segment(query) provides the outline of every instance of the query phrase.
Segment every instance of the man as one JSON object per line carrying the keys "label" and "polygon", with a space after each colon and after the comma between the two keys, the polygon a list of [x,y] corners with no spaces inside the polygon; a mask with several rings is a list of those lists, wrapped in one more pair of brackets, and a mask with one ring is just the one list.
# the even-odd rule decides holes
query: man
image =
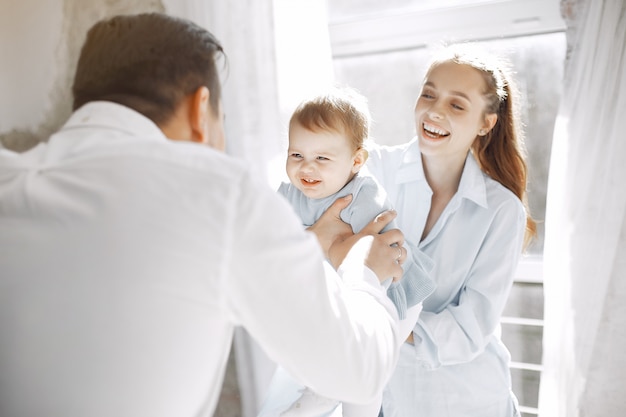
{"label": "man", "polygon": [[314,234],[303,231],[290,207],[265,186],[257,183],[244,164],[216,151],[224,148],[219,79],[214,61],[223,53],[219,42],[205,30],[189,22],[157,14],[116,17],[96,24],[90,31],[80,56],[73,87],[75,112],[62,129],[43,144],[22,155],[0,150],[0,415],[4,417],[145,416],[210,416],[216,405],[234,326],[243,325],[275,361],[317,392],[347,401],[367,402],[381,390],[392,370],[399,346],[395,311],[378,280],[399,274],[406,253],[390,245],[404,241],[398,230],[377,234],[394,216],[388,213],[352,238],[356,243],[345,258],[326,243],[324,249],[342,276],[341,281],[327,263]]}

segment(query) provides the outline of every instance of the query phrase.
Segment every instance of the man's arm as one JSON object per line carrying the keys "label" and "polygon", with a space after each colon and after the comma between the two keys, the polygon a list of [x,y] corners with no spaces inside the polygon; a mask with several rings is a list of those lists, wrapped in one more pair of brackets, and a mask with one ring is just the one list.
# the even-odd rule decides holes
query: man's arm
{"label": "man's arm", "polygon": [[[315,234],[327,258],[335,268],[339,266],[354,243],[364,236],[379,233],[394,221],[398,214],[393,210],[387,210],[374,217],[356,236],[352,231],[352,227],[341,219],[340,214],[352,201],[352,194],[337,199],[312,226],[307,229]],[[397,246],[402,247],[404,243],[403,235],[396,229],[391,229],[381,234],[381,239]],[[396,258],[400,265],[406,260],[407,251],[394,248]],[[402,273],[396,268],[394,275],[388,275],[380,280],[386,279],[392,276],[400,278]],[[396,236],[402,236],[402,240],[396,239]]]}
{"label": "man's arm", "polygon": [[381,219],[361,235],[349,237],[351,246],[338,268],[344,279],[339,278],[332,267],[326,263],[314,234],[305,232],[290,206],[268,189],[259,191],[259,186],[252,186],[253,181],[247,179],[240,184],[242,192],[237,200],[236,237],[233,242],[231,269],[224,286],[229,295],[229,306],[236,321],[247,329],[272,359],[279,363],[301,382],[323,395],[358,403],[366,402],[379,394],[392,372],[401,341],[397,333],[397,316],[394,306],[387,298],[377,276],[398,273],[399,265],[394,262],[398,250],[389,246],[393,241],[403,240],[400,232],[378,235],[385,223]]}

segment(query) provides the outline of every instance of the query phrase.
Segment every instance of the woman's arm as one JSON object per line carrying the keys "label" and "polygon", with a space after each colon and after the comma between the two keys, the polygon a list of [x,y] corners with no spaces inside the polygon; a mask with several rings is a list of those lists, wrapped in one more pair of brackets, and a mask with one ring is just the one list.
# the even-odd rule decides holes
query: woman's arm
{"label": "woman's arm", "polygon": [[[440,366],[466,362],[470,361],[483,352],[493,333],[499,324],[501,315],[508,297],[521,251],[525,221],[524,209],[519,201],[508,200],[507,204],[503,204],[492,219],[468,272],[458,295],[444,308],[438,312],[422,312],[413,332],[417,358],[434,368]],[[460,240],[457,245],[465,245]]]}

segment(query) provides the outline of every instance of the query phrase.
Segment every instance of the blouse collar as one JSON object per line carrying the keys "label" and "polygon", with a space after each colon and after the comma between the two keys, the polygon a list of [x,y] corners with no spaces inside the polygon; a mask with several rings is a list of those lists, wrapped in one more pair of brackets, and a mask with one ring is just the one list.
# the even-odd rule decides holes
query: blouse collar
{"label": "blouse collar", "polygon": [[[483,207],[487,207],[486,184],[486,174],[482,172],[473,154],[469,152],[464,166],[457,194],[460,198],[464,198],[470,200]],[[398,184],[413,182],[426,182],[421,155],[418,143],[417,138],[413,138],[406,146],[402,159],[402,163],[398,171],[396,179]]]}

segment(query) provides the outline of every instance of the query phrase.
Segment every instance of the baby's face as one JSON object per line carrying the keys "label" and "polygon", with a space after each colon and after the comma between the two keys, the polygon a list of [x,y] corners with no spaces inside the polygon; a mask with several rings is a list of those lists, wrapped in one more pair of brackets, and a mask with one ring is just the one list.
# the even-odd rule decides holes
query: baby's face
{"label": "baby's face", "polygon": [[299,123],[294,123],[290,126],[289,135],[289,146],[286,167],[287,174],[292,184],[310,198],[323,198],[338,192],[353,176],[359,169],[361,165],[356,161],[357,155],[345,135],[332,131],[325,131],[313,132],[303,127]]}

